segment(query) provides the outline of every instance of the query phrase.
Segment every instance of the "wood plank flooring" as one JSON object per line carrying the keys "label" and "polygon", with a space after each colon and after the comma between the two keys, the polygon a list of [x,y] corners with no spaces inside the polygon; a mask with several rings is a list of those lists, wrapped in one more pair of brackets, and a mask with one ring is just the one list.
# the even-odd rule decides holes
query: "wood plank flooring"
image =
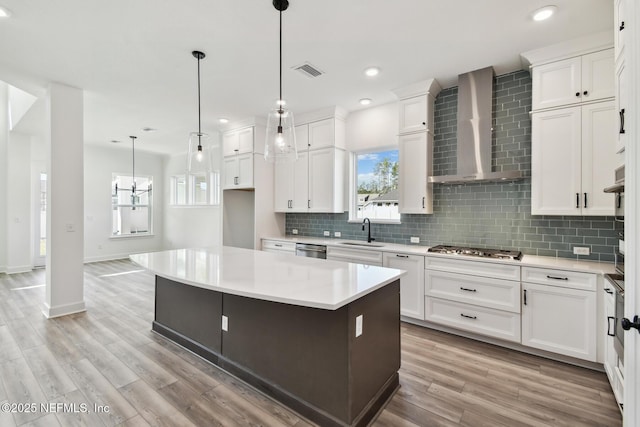
{"label": "wood plank flooring", "polygon": [[[9,413],[0,411],[0,426],[261,426],[281,426],[300,427],[313,425],[293,412],[205,361],[150,331],[154,305],[154,277],[126,260],[85,265],[85,299],[88,312],[50,320],[45,319],[41,313],[45,290],[43,270],[14,275],[0,275],[0,403],[35,403],[39,407],[33,412]],[[373,426],[621,426],[621,418],[605,374],[402,323],[402,366],[400,372],[401,387],[375,422]],[[49,410],[40,409],[40,404],[48,404]]]}

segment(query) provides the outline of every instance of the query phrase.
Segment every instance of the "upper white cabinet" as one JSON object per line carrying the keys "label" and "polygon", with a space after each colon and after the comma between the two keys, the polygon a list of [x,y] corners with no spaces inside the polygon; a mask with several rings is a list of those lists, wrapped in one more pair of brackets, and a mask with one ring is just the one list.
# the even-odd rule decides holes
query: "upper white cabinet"
{"label": "upper white cabinet", "polygon": [[434,79],[423,81],[401,88],[394,90],[394,92],[399,99],[398,103],[399,119],[399,135],[410,133],[427,131],[433,133],[434,115],[434,105],[435,99],[441,90],[439,83]]}
{"label": "upper white cabinet", "polygon": [[625,116],[629,116],[629,95],[628,72],[626,65],[626,61],[624,57],[621,57],[616,67],[616,109],[617,115],[616,138],[616,144],[615,151],[619,153],[625,150],[627,131],[627,127],[625,123]]}
{"label": "upper white cabinet", "polygon": [[399,136],[399,175],[398,179],[399,199],[399,213],[414,214],[433,214],[433,197],[432,184],[426,182],[426,177],[432,174],[433,135],[427,131]]}
{"label": "upper white cabinet", "polygon": [[424,320],[424,256],[399,253],[384,252],[382,266],[404,270],[408,273],[400,278],[400,315],[422,320]]}
{"label": "upper white cabinet", "polygon": [[298,152],[298,160],[294,162],[284,162],[275,164],[274,208],[276,212],[288,212],[293,213],[310,212],[339,213],[344,211],[346,153],[343,149],[345,145],[345,129],[344,121],[336,117],[317,120],[296,126],[296,144]]}
{"label": "upper white cabinet", "polygon": [[566,59],[532,67],[532,111],[599,100],[615,97],[614,85],[614,54],[613,49],[607,49],[585,55]]}
{"label": "upper white cabinet", "polygon": [[532,113],[532,215],[614,215],[614,204],[613,195],[601,191],[612,182],[612,173],[616,166],[616,157],[613,148],[615,137],[615,109],[613,100],[591,104]]}
{"label": "upper white cabinet", "polygon": [[254,157],[254,153],[243,153],[245,154],[240,154],[224,157],[223,164],[224,175],[223,184],[223,189],[235,189],[252,188],[254,184],[253,173]]}
{"label": "upper white cabinet", "polygon": [[626,30],[627,26],[626,20],[627,0],[615,0],[614,13],[614,36],[615,56],[616,62],[624,54],[625,46],[625,37],[628,31]]}
{"label": "upper white cabinet", "polygon": [[[223,156],[227,156],[254,152],[254,127],[245,127],[247,128],[238,129],[226,132],[223,135]],[[261,152],[261,150],[256,150],[257,152]]]}

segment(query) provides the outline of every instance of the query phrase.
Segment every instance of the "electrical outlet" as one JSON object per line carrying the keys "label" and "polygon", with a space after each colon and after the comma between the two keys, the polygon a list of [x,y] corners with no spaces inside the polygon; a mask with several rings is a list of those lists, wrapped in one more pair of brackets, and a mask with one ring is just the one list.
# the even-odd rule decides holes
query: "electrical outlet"
{"label": "electrical outlet", "polygon": [[418,237],[410,237],[410,243],[420,243],[420,238]]}
{"label": "electrical outlet", "polygon": [[228,331],[228,317],[224,315],[222,315],[222,331]]}
{"label": "electrical outlet", "polygon": [[339,238],[341,237],[341,232],[336,231],[335,233],[334,231],[334,237]]}
{"label": "electrical outlet", "polygon": [[330,237],[330,231],[326,231],[326,229],[323,233],[324,236],[326,237]]}
{"label": "electrical outlet", "polygon": [[362,335],[363,331],[363,315],[361,314],[356,317],[356,323],[355,337],[358,337]]}
{"label": "electrical outlet", "polygon": [[298,229],[292,229],[292,233],[293,235],[297,235],[298,233]]}
{"label": "electrical outlet", "polygon": [[590,253],[590,248],[588,247],[574,247],[573,249],[573,253],[576,255],[589,255]]}

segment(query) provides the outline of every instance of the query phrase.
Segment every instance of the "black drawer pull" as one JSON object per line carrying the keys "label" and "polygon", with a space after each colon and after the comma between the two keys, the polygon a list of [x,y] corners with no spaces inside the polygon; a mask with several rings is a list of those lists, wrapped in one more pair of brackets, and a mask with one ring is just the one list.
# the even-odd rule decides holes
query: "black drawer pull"
{"label": "black drawer pull", "polygon": [[475,316],[471,316],[461,313],[461,317],[462,317],[474,320],[478,318]]}
{"label": "black drawer pull", "polygon": [[546,277],[549,279],[557,280],[561,280],[568,281],[568,277],[560,277],[547,275]]}
{"label": "black drawer pull", "polygon": [[580,202],[580,197],[579,193],[576,193],[576,208],[579,208]]}
{"label": "black drawer pull", "polygon": [[396,254],[396,257],[401,258],[408,258],[408,255],[406,255]]}
{"label": "black drawer pull", "polygon": [[580,96],[580,92],[576,92],[576,97],[579,97]]}
{"label": "black drawer pull", "polygon": [[584,196],[584,208],[587,208],[587,194],[585,191]]}
{"label": "black drawer pull", "polygon": [[621,31],[625,29],[625,22],[623,21],[621,21],[621,23],[619,27],[619,31]]}
{"label": "black drawer pull", "polygon": [[475,289],[466,288],[464,287],[460,287],[460,290],[470,292],[477,292],[477,290]]}
{"label": "black drawer pull", "polygon": [[276,244],[273,246],[278,247],[282,247],[282,244]]}
{"label": "black drawer pull", "polygon": [[612,295],[613,293],[613,291],[611,289],[607,288],[605,288],[604,291],[608,294]]}
{"label": "black drawer pull", "polygon": [[[607,335],[610,336],[615,337],[615,317],[609,316],[607,318]],[[611,322],[613,319],[613,329],[611,326]],[[613,330],[613,333],[609,331]]]}
{"label": "black drawer pull", "polygon": [[527,292],[526,288],[523,292],[523,302],[526,307],[527,304]]}
{"label": "black drawer pull", "polygon": [[624,127],[625,129],[625,110],[624,108],[619,111],[620,121],[620,127],[619,132],[620,134],[624,134],[626,133]]}

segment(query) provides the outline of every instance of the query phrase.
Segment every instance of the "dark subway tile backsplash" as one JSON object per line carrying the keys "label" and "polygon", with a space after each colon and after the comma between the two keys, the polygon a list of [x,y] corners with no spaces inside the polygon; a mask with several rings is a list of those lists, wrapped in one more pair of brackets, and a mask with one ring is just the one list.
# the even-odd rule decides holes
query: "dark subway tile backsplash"
{"label": "dark subway tile backsplash", "polygon": [[[382,242],[409,244],[411,236],[420,237],[420,245],[448,244],[521,250],[524,254],[574,258],[573,246],[585,246],[591,248],[591,255],[578,258],[613,262],[617,237],[616,224],[613,217],[531,216],[531,121],[529,115],[531,107],[531,79],[528,71],[518,71],[497,77],[495,82],[493,110],[494,124],[493,156],[492,165],[495,171],[520,170],[526,178],[520,181],[500,183],[471,183],[459,185],[434,185],[434,213],[430,215],[401,215],[401,224],[371,224],[372,235]],[[457,87],[441,90],[435,104],[434,149],[434,175],[456,174]],[[338,214],[286,214],[286,232],[289,236],[294,228],[303,236],[323,237],[323,231],[341,232],[341,239],[367,239],[359,224],[348,223],[348,213]]]}

